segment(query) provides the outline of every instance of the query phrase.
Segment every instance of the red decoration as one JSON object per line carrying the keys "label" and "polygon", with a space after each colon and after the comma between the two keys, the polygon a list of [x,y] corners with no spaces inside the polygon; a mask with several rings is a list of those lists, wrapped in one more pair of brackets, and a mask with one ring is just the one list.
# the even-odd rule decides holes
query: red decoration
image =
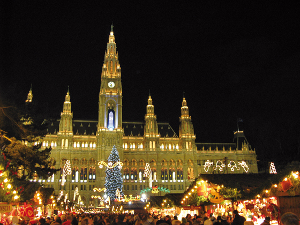
{"label": "red decoration", "polygon": [[33,208],[29,205],[25,208],[25,216],[28,216],[29,218],[33,218],[34,216]]}
{"label": "red decoration", "polygon": [[9,166],[10,164],[10,161],[9,161],[6,166],[6,170]]}
{"label": "red decoration", "polygon": [[6,195],[10,194],[10,191],[6,192],[5,196]]}
{"label": "red decoration", "polygon": [[292,185],[290,178],[281,182],[282,190],[285,192],[290,189],[290,188]]}

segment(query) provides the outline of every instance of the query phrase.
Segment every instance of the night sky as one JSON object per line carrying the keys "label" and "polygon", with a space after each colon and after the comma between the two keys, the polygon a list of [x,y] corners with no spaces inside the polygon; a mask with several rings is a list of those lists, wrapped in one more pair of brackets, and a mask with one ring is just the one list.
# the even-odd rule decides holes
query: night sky
{"label": "night sky", "polygon": [[299,4],[288,4],[284,1],[267,2],[261,1],[215,1],[209,0],[192,4],[188,0],[178,4],[173,1],[143,2],[142,4],[108,3],[103,4],[98,1],[65,2],[61,1],[13,1],[9,4],[3,4],[0,11],[1,39],[0,74],[2,91],[14,87],[18,95],[25,99],[32,83],[33,89],[34,101],[47,103],[59,118],[67,90],[69,85],[74,119],[97,119],[102,64],[110,30],[113,23],[122,74],[123,94],[123,121],[144,121],[148,96],[150,90],[158,122],[169,122],[178,134],[180,110],[183,95],[186,97],[198,142],[232,142],[234,132],[237,128],[237,119],[241,117],[247,139],[257,152],[259,161],[287,161],[300,158],[299,79],[300,71]]}

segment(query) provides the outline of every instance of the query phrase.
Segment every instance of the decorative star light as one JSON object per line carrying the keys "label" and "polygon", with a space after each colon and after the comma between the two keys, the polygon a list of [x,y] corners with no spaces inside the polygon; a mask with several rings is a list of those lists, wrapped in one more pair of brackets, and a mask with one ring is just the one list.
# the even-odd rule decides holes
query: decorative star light
{"label": "decorative star light", "polygon": [[205,163],[204,168],[205,172],[209,172],[208,171],[211,165],[212,167],[213,163],[214,162],[210,162],[208,159]]}
{"label": "decorative star light", "polygon": [[249,170],[249,168],[246,162],[244,161],[238,162],[238,163],[241,167],[242,165],[242,167],[247,174]]}

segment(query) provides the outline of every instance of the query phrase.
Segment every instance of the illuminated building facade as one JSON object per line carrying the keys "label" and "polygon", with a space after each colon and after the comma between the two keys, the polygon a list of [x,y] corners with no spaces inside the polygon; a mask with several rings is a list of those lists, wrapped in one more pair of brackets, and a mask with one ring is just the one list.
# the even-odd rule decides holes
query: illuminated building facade
{"label": "illuminated building facade", "polygon": [[[149,96],[144,121],[136,122],[127,122],[122,120],[122,96],[121,69],[116,49],[115,36],[111,30],[102,68],[99,102],[98,120],[75,120],[71,109],[70,92],[66,94],[60,120],[50,125],[46,136],[43,140],[43,147],[52,146],[52,157],[56,159],[57,165],[62,171],[68,159],[71,163],[71,175],[66,176],[65,186],[61,186],[62,175],[58,174],[44,182],[46,187],[53,187],[58,192],[65,189],[72,197],[77,187],[85,204],[94,204],[91,196],[95,195],[94,188],[103,189],[105,180],[105,168],[99,169],[98,161],[106,161],[113,147],[116,146],[123,164],[123,194],[137,196],[143,190],[149,186],[149,179],[143,176],[146,164],[150,164],[152,176],[152,185],[166,189],[173,193],[182,193],[200,173],[257,173],[256,151],[251,148],[244,135],[243,131],[238,131],[234,134],[235,142],[231,143],[196,143],[196,138],[187,102],[184,97],[182,101],[179,131],[178,136],[169,123],[161,123],[157,121],[151,96]],[[165,195],[162,191],[151,195]]]}

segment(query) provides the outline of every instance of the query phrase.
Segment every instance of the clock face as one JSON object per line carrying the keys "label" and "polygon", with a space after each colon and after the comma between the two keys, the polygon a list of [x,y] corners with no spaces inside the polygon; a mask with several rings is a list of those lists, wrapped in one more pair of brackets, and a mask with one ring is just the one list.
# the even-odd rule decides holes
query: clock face
{"label": "clock face", "polygon": [[111,88],[113,88],[115,85],[115,83],[111,81],[108,83],[108,87]]}

